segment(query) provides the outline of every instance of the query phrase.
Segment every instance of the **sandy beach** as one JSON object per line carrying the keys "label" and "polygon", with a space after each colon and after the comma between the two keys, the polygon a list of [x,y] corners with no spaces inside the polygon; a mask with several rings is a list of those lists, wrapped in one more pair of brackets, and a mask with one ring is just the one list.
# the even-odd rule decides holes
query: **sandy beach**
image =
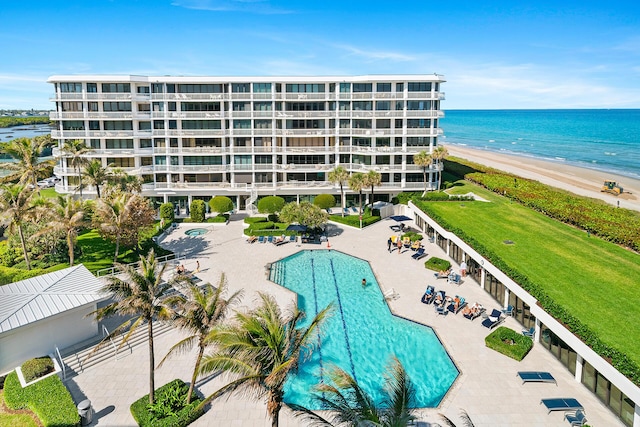
{"label": "sandy beach", "polygon": [[[446,147],[450,155],[462,158],[520,176],[524,178],[533,179],[552,186],[570,191],[576,194],[600,199],[615,206],[619,203],[620,207],[640,211],[640,180],[590,169],[568,165],[564,163],[541,160],[528,157],[505,154],[447,144]],[[624,189],[623,195],[617,196],[599,191],[605,178],[617,181]]]}

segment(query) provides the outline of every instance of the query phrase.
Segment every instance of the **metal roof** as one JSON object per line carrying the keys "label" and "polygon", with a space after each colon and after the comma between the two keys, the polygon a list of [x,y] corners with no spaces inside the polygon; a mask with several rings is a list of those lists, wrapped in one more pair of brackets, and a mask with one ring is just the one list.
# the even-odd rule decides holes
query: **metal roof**
{"label": "metal roof", "polygon": [[100,293],[103,283],[81,264],[72,267],[5,285],[0,287],[0,334],[29,324],[103,299],[106,295]]}

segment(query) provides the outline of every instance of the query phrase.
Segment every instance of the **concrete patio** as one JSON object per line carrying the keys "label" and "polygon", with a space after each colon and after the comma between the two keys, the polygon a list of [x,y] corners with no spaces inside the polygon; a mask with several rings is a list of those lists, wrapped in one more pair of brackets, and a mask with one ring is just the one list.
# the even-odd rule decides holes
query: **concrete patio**
{"label": "concrete patio", "polygon": [[[537,344],[522,362],[517,362],[485,347],[484,340],[489,330],[481,326],[481,318],[472,322],[459,315],[436,316],[433,306],[422,304],[420,300],[428,284],[463,296],[471,303],[478,301],[488,309],[499,308],[496,302],[467,276],[459,287],[434,278],[432,272],[424,268],[425,258],[417,262],[411,258],[412,251],[407,249],[402,254],[387,252],[387,240],[392,233],[389,227],[394,221],[384,220],[364,230],[358,230],[334,224],[329,226],[331,248],[368,260],[383,291],[393,287],[400,297],[388,303],[396,314],[433,327],[460,371],[460,375],[438,409],[419,409],[416,413],[424,425],[439,423],[438,413],[443,413],[456,422],[461,409],[467,411],[476,426],[568,426],[561,411],[549,414],[539,401],[544,398],[569,397],[578,399],[584,406],[590,426],[620,426],[624,425],[583,386],[546,350]],[[303,245],[292,243],[276,246],[272,244],[246,244],[241,216],[237,216],[226,226],[206,224],[208,232],[202,236],[190,237],[184,232],[191,228],[200,228],[201,224],[181,224],[161,241],[162,245],[186,256],[185,265],[188,270],[194,270],[198,260],[201,266],[198,278],[216,284],[223,271],[227,276],[230,291],[244,289],[244,295],[240,309],[251,306],[258,291],[272,293],[282,306],[291,304],[295,297],[292,293],[268,281],[265,272],[265,265],[304,249],[326,249],[327,245]],[[92,425],[107,426],[129,426],[136,425],[128,409],[131,403],[148,392],[148,358],[146,345],[139,345],[128,355],[117,361],[111,359],[89,369],[67,382],[76,402],[89,398],[97,412]],[[265,402],[236,395],[213,403],[209,410],[193,426],[269,426]],[[190,380],[196,354],[192,353],[176,356],[156,371],[156,388],[175,378]],[[550,371],[557,380],[558,385],[541,383],[523,384],[515,373],[530,370]],[[156,361],[162,360],[168,348],[177,342],[183,334],[179,331],[169,330],[155,338]],[[198,381],[198,389],[206,396],[226,383],[223,377],[215,377]],[[279,424],[284,427],[304,425],[301,420],[294,418],[289,410],[283,408]],[[439,247],[424,240],[428,256],[447,258]],[[513,318],[507,318],[503,325],[520,332],[521,326]]]}

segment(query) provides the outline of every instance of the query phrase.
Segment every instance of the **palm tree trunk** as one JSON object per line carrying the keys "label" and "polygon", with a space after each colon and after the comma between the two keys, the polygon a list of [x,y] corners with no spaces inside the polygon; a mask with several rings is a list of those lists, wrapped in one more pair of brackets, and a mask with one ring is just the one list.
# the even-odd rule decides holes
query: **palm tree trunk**
{"label": "palm tree trunk", "polygon": [[427,178],[426,167],[423,167],[423,172],[424,190],[423,197],[426,195],[427,191]]}
{"label": "palm tree trunk", "polygon": [[343,189],[343,185],[341,181],[340,183],[341,201],[341,208],[342,206],[341,213],[341,214],[344,219],[345,197],[344,191]]}
{"label": "palm tree trunk", "polygon": [[154,390],[155,392],[154,375],[155,364],[154,357],[154,351],[153,334],[152,319],[148,318],[148,335],[149,357],[149,365],[150,385],[149,400],[150,404],[154,404]]}
{"label": "palm tree trunk", "polygon": [[77,167],[78,177],[78,181],[80,198],[82,199],[82,183],[80,167],[78,165]]}
{"label": "palm tree trunk", "polygon": [[70,267],[73,266],[74,262],[74,251],[73,240],[71,235],[69,231],[67,234],[67,238],[68,250],[70,262]]}
{"label": "palm tree trunk", "polygon": [[272,427],[278,427],[279,423],[279,413],[282,406],[282,402],[283,398],[282,393],[275,390],[270,390],[268,394],[267,410],[270,415],[272,419]]}
{"label": "palm tree trunk", "polygon": [[371,190],[371,201],[370,199],[371,210],[373,210],[374,196],[374,186],[372,183]]}
{"label": "palm tree trunk", "polygon": [[199,366],[201,362],[205,348],[204,343],[201,343],[195,365],[194,370],[188,392],[186,401],[187,405],[190,403],[199,368]]}
{"label": "palm tree trunk", "polygon": [[362,210],[362,190],[360,190],[359,193],[359,209],[360,211],[359,214],[361,218],[363,213]]}
{"label": "palm tree trunk", "polygon": [[21,225],[18,225],[18,229],[22,247],[25,260],[26,264],[28,270],[31,270],[30,262],[26,246],[26,242],[24,237],[23,230]]}
{"label": "palm tree trunk", "polygon": [[96,181],[96,185],[97,197],[99,199],[101,198],[100,193],[100,187],[98,183]]}
{"label": "palm tree trunk", "polygon": [[114,260],[114,265],[117,261],[118,253],[119,253],[120,237],[120,233],[118,230],[116,238],[116,244]]}

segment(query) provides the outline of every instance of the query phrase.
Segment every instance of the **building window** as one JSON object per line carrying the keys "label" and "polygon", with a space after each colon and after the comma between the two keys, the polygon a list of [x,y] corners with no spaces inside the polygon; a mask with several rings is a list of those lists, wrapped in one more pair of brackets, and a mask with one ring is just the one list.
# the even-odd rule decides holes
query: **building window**
{"label": "building window", "polygon": [[151,89],[147,86],[138,86],[137,89],[137,93],[142,94],[149,94],[150,90]]}
{"label": "building window", "polygon": [[190,165],[194,166],[201,165],[222,165],[222,156],[185,156],[183,159],[183,165]]}
{"label": "building window", "polygon": [[104,102],[103,105],[103,111],[108,112],[119,112],[123,111],[128,112],[132,111],[131,108],[131,102]]}
{"label": "building window", "polygon": [[212,129],[214,130],[221,129],[221,120],[182,120],[182,129],[190,129],[194,130],[199,129]]}
{"label": "building window", "polygon": [[271,83],[253,83],[253,92],[256,93],[271,93]]}
{"label": "building window", "polygon": [[97,83],[88,83],[86,84],[87,92],[90,93],[97,93]]}
{"label": "building window", "polygon": [[151,130],[151,122],[147,121],[142,121],[144,122],[139,122],[138,127],[139,130],[144,131]]}
{"label": "building window", "polygon": [[234,120],[233,123],[233,128],[236,129],[251,129],[251,120]]}
{"label": "building window", "polygon": [[60,91],[64,93],[78,93],[82,92],[82,84],[80,83],[60,83]]}
{"label": "building window", "polygon": [[112,164],[114,167],[123,168],[131,168],[135,167],[135,159],[133,158],[108,158],[107,161],[108,164]]}
{"label": "building window", "polygon": [[395,105],[395,109],[396,111],[400,111],[404,110],[404,101],[396,101]]}
{"label": "building window", "polygon": [[408,100],[407,103],[407,109],[410,110],[431,110],[431,102],[426,100]]}
{"label": "building window", "polygon": [[372,92],[372,83],[353,83],[352,87],[352,91],[355,93],[370,92],[368,93]]}
{"label": "building window", "polygon": [[351,83],[340,83],[340,92],[343,93],[350,93],[351,91]]}
{"label": "building window", "polygon": [[354,119],[353,122],[353,128],[371,129],[372,127],[372,120],[370,119]]}
{"label": "building window", "polygon": [[101,148],[101,144],[99,139],[91,139],[90,142],[90,147],[93,149],[99,149]]}
{"label": "building window", "polygon": [[133,140],[131,139],[107,139],[106,142],[106,149],[133,149],[134,145]]}
{"label": "building window", "polygon": [[396,92],[399,93],[404,92],[404,83],[396,83]]}
{"label": "building window", "polygon": [[430,92],[431,90],[431,82],[409,82],[407,86],[408,91],[411,92]]}
{"label": "building window", "polygon": [[161,130],[165,128],[164,124],[165,125],[163,120],[154,120],[153,123],[153,128],[156,130]]}
{"label": "building window", "polygon": [[127,93],[131,92],[130,85],[130,83],[102,83],[102,92],[105,93]]}
{"label": "building window", "polygon": [[339,110],[342,111],[350,111],[351,109],[351,103],[348,101],[340,101],[339,104]]}
{"label": "building window", "polygon": [[151,87],[152,89],[152,93],[163,93],[164,89],[164,85],[161,83],[153,83]]}
{"label": "building window", "polygon": [[270,120],[255,120],[255,129],[271,129],[272,127],[272,121]]}
{"label": "building window", "polygon": [[181,102],[181,111],[221,111],[220,102]]}
{"label": "building window", "polygon": [[377,83],[376,90],[378,92],[391,92],[391,83]]}
{"label": "building window", "polygon": [[64,121],[62,122],[63,130],[83,130],[85,129],[83,121]]}
{"label": "building window", "polygon": [[286,92],[291,93],[321,93],[325,92],[325,84],[286,84]]}
{"label": "building window", "polygon": [[403,127],[403,119],[395,119],[395,129],[402,129]]}
{"label": "building window", "polygon": [[99,111],[98,102],[89,102],[87,103],[88,111],[93,112],[97,112]]}
{"label": "building window", "polygon": [[140,144],[139,142],[140,148],[152,148],[152,143],[151,139],[140,139]]}
{"label": "building window", "polygon": [[389,119],[377,119],[376,122],[376,128],[379,129],[390,129],[391,127],[391,120]]}
{"label": "building window", "polygon": [[368,111],[372,110],[372,102],[370,101],[353,101],[353,111],[364,110]]}
{"label": "building window", "polygon": [[431,120],[429,119],[425,119],[422,118],[418,119],[407,119],[407,128],[430,128],[431,126]]}
{"label": "building window", "polygon": [[272,103],[270,102],[255,102],[254,105],[254,111],[271,111],[272,109]]}
{"label": "building window", "polygon": [[89,123],[89,130],[100,130],[100,122],[98,121],[90,120]]}
{"label": "building window", "polygon": [[376,110],[381,111],[387,111],[391,110],[391,105],[390,101],[376,101]]}
{"label": "building window", "polygon": [[250,84],[248,83],[232,83],[231,87],[232,91],[232,93],[249,93],[250,91]]}
{"label": "building window", "polygon": [[82,102],[62,102],[62,111],[65,112],[79,112],[83,111],[82,106]]}
{"label": "building window", "polygon": [[[178,84],[178,92],[181,93],[224,93],[223,86],[220,84]],[[175,92],[175,85],[171,85],[167,84],[167,92],[171,93],[170,86],[173,86]]]}

